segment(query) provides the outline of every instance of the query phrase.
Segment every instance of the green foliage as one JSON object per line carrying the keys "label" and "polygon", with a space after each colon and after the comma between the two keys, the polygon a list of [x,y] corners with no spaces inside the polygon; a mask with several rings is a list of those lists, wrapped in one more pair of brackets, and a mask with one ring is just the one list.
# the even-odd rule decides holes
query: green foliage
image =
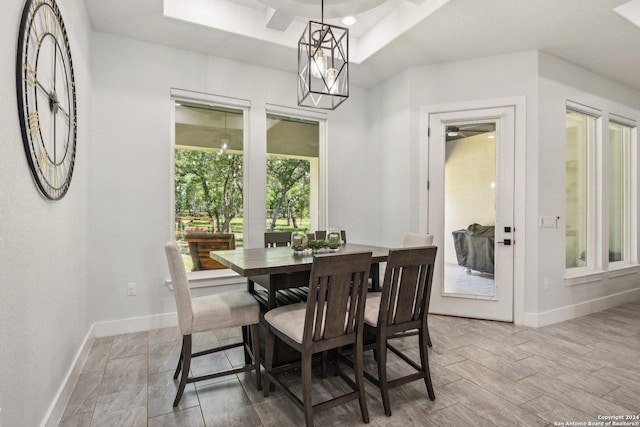
{"label": "green foliage", "polygon": [[271,224],[268,228],[272,231],[276,231],[278,218],[283,217],[287,219],[287,226],[291,222],[291,229],[299,228],[298,219],[309,216],[310,170],[310,163],[306,160],[272,156],[267,159],[267,197],[268,213],[271,218]]}
{"label": "green foliage", "polygon": [[312,240],[308,242],[308,248],[315,250],[320,249],[327,248],[328,246],[328,242],[324,240]]}
{"label": "green foliage", "polygon": [[[242,243],[243,183],[242,155],[208,150],[175,148],[175,203],[176,217],[188,216],[213,218],[216,232],[231,232],[236,234],[236,244]],[[295,229],[309,229],[310,165],[308,160],[270,156],[267,160],[267,212],[270,222],[266,228],[272,231],[291,231]],[[212,227],[210,222],[193,220],[188,224],[191,226]]]}
{"label": "green foliage", "polygon": [[234,217],[242,215],[243,191],[243,184],[242,155],[201,150],[176,148],[175,153],[175,203],[176,215],[205,216],[215,219],[216,231],[221,232],[230,232],[230,224]]}

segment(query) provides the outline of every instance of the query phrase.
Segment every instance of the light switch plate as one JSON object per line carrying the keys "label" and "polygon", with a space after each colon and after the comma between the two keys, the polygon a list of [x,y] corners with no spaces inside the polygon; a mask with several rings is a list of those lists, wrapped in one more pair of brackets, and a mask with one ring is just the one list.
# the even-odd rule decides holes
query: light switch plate
{"label": "light switch plate", "polygon": [[560,218],[557,216],[540,216],[539,221],[539,227],[542,228],[558,228],[559,220]]}

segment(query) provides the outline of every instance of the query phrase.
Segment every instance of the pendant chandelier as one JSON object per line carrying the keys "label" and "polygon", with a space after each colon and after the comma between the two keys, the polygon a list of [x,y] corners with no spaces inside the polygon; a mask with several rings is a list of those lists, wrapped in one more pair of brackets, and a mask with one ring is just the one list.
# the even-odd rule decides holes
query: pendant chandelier
{"label": "pendant chandelier", "polygon": [[322,0],[322,9],[321,22],[310,21],[301,36],[298,45],[298,105],[315,108],[333,110],[348,98],[349,94],[348,59],[348,29],[324,23],[324,1]]}

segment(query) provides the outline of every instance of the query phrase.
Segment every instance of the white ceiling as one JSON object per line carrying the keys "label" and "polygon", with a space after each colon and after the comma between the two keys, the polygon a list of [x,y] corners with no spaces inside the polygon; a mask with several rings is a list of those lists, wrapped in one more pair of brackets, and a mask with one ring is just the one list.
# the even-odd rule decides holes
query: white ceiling
{"label": "white ceiling", "polygon": [[[325,22],[342,26],[339,17],[354,13],[359,21],[350,28],[350,81],[356,85],[370,88],[408,67],[440,63],[535,49],[543,51],[640,90],[640,29],[632,23],[633,18],[624,18],[612,10],[621,5],[632,13],[640,13],[640,0],[491,0],[325,0]],[[205,53],[291,72],[297,69],[297,42],[309,19],[320,21],[320,0],[85,0],[94,30],[174,47]]]}

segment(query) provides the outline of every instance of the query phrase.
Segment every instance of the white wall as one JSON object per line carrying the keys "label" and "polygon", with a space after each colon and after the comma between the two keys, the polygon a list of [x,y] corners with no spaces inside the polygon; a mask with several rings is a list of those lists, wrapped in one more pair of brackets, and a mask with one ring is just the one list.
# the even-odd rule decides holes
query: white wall
{"label": "white wall", "polygon": [[[549,287],[547,291],[540,290],[537,306],[537,313],[547,312],[563,307],[569,307],[630,290],[639,288],[639,279],[637,274],[609,278],[606,273],[602,279],[592,283],[569,286],[564,280],[565,266],[565,225],[564,218],[565,200],[564,157],[565,139],[565,113],[567,99],[602,110],[603,114],[613,113],[634,119],[640,124],[640,93],[546,54],[540,54],[539,71],[540,78],[539,177],[540,215],[553,215],[561,217],[559,229],[539,229],[539,276],[541,281],[545,278],[549,278]],[[605,208],[608,200],[600,204],[599,215],[603,224],[608,224],[608,212]],[[602,231],[608,236],[608,225]],[[605,250],[602,263],[608,258]],[[609,168],[606,163],[602,168]]]}
{"label": "white wall", "polygon": [[[245,153],[252,185],[245,189],[255,213],[250,220],[249,246],[261,246],[265,224],[264,155],[266,143],[265,103],[291,107],[296,106],[296,75],[223,59],[103,34],[94,34],[93,81],[93,135],[90,165],[89,215],[91,219],[91,250],[90,273],[92,280],[90,300],[95,321],[104,321],[165,313],[175,311],[174,297],[164,284],[168,274],[163,246],[171,237],[171,143],[170,90],[174,88],[250,100],[249,146]],[[328,145],[329,169],[329,222],[348,229],[350,239],[360,240],[368,228],[362,226],[363,212],[359,205],[369,201],[362,192],[367,183],[364,177],[369,165],[362,159],[368,145],[364,137],[366,133],[366,92],[352,86],[349,100],[334,112],[329,113]],[[126,297],[127,282],[138,283],[137,297]]]}
{"label": "white wall", "polygon": [[410,84],[409,71],[404,71],[372,90],[370,108],[371,121],[366,152],[362,153],[367,159],[368,193],[367,214],[362,220],[369,228],[368,237],[365,242],[394,247],[400,247],[403,233],[414,229],[415,213],[412,199],[415,195],[415,186],[417,182],[415,167],[417,152],[411,144],[411,137],[412,128],[410,110]]}
{"label": "white wall", "polygon": [[[626,297],[634,297],[640,288],[637,274],[609,278],[585,285],[567,286],[564,280],[564,244],[563,223],[558,230],[538,228],[538,215],[564,215],[564,112],[567,98],[638,120],[639,93],[546,54],[532,51],[410,69],[372,89],[372,127],[370,138],[373,150],[377,153],[379,177],[371,177],[377,186],[382,218],[386,226],[380,243],[392,245],[398,243],[393,238],[408,230],[427,231],[425,215],[418,205],[420,194],[426,191],[426,183],[420,182],[420,169],[428,166],[428,159],[419,157],[420,147],[426,143],[425,122],[427,118],[421,116],[424,107],[436,108],[482,100],[526,97],[526,146],[516,146],[516,159],[523,159],[521,164],[517,164],[515,193],[517,256],[522,262],[517,268],[514,282],[524,290],[514,306],[521,311],[519,320],[532,324],[543,324],[603,308],[620,300],[619,294],[632,290]],[[549,290],[543,290],[543,279],[549,279]]]}
{"label": "white wall", "polygon": [[18,29],[24,1],[13,0],[3,2],[0,17],[0,54],[4,59],[0,64],[0,127],[2,138],[0,177],[0,379],[0,424],[4,426],[35,426],[40,424],[73,363],[91,324],[88,305],[88,257],[90,237],[86,202],[89,184],[89,159],[93,140],[90,127],[91,75],[90,71],[91,32],[83,2],[79,0],[57,0],[70,38],[76,82],[78,116],[77,153],[73,179],[65,198],[56,202],[49,202],[40,195],[32,179],[22,143],[16,103],[15,64]]}
{"label": "white wall", "polygon": [[[520,266],[514,279],[519,285],[514,304],[518,312],[534,311],[537,287],[528,285],[537,283],[537,235],[534,231],[537,223],[537,169],[531,165],[537,165],[537,52],[532,51],[465,61],[411,68],[371,89],[371,117],[370,146],[377,163],[373,166],[371,182],[375,184],[377,204],[372,221],[382,218],[372,229],[383,236],[378,243],[391,246],[399,246],[402,234],[411,231],[439,233],[428,228],[428,206],[420,203],[427,191],[428,163],[427,129],[428,121],[425,111],[442,112],[452,105],[475,104],[481,100],[524,98],[526,114],[525,145],[515,147],[516,158],[526,159],[526,165],[516,170],[516,217],[513,225],[518,227],[517,253]],[[515,321],[522,322],[521,315]]]}

